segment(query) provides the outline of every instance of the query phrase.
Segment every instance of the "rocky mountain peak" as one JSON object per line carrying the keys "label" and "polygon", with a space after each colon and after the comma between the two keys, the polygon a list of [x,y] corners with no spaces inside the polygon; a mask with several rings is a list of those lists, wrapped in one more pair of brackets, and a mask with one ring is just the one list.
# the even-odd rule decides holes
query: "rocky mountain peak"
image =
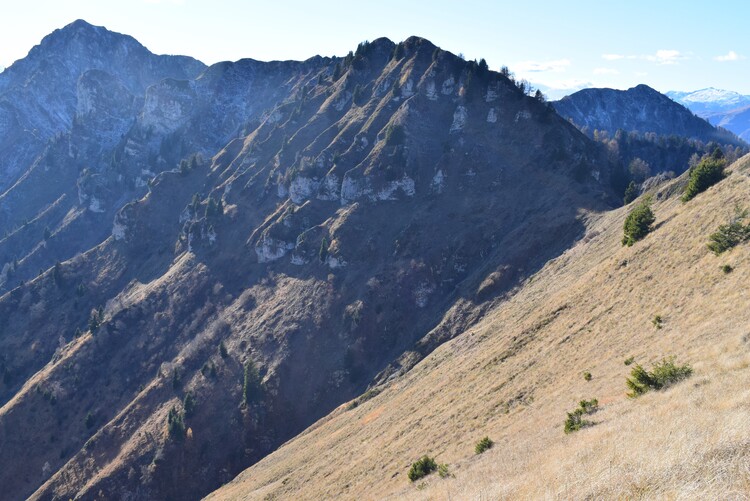
{"label": "rocky mountain peak", "polygon": [[744,143],[730,132],[717,129],[703,119],[695,116],[691,111],[645,84],[641,84],[628,90],[601,89],[597,88],[585,89],[572,94],[554,103],[555,109],[563,116],[571,120],[577,125],[590,131],[599,130],[614,134],[617,130],[632,131],[668,136],[672,135],[700,140],[705,142],[716,141],[720,143],[744,146]]}
{"label": "rocky mountain peak", "polygon": [[[416,36],[396,45],[385,38],[361,44],[344,57],[265,62],[248,59],[218,64],[196,73],[182,59],[155,55],[88,24],[75,23],[50,37],[14,70],[48,71],[32,85],[0,96],[24,122],[48,126],[56,134],[28,159],[22,179],[0,199],[0,215],[15,231],[0,242],[1,290],[13,289],[0,298],[0,352],[13,354],[4,363],[0,402],[14,402],[11,422],[0,416],[0,429],[13,429],[24,443],[29,429],[23,424],[39,397],[22,384],[49,364],[49,395],[63,387],[77,396],[71,400],[55,392],[57,415],[47,414],[35,426],[51,427],[66,440],[64,454],[45,445],[0,450],[1,465],[9,454],[23,471],[41,471],[48,461],[51,477],[15,482],[21,471],[10,467],[0,472],[11,498],[69,496],[108,489],[82,470],[105,469],[124,497],[191,499],[217,485],[370,384],[408,370],[419,359],[450,338],[583,233],[582,211],[610,206],[609,163],[596,144],[506,76],[473,61],[466,61]],[[187,419],[195,434],[195,454],[185,453],[186,472],[206,468],[200,478],[188,478],[173,469],[181,446],[164,433],[173,400],[184,401],[183,389],[202,403]],[[246,393],[234,383],[257,373]],[[95,39],[94,54],[84,53],[83,40]],[[144,447],[133,445],[146,435],[154,439]],[[80,373],[58,373],[66,367],[81,367]],[[60,321],[43,323],[39,311]],[[56,362],[65,345],[65,365]],[[143,480],[129,471],[149,471]],[[106,358],[107,377],[98,373]]]}

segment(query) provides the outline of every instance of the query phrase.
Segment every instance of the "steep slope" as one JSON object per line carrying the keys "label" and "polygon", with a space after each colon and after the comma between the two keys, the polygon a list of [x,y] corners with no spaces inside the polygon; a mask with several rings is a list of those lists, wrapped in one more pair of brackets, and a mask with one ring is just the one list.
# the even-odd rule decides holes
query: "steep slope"
{"label": "steep slope", "polygon": [[[322,72],[331,71],[332,59],[316,57],[304,62],[261,62],[250,60],[217,64],[208,68],[188,58],[152,55],[132,38],[78,21],[46,37],[42,43],[6,72],[8,89],[4,94],[31,125],[9,124],[13,148],[29,146],[32,156],[40,144],[44,147],[7,191],[0,193],[0,228],[6,229],[0,240],[0,293],[36,276],[38,272],[99,244],[109,235],[114,214],[125,204],[143,196],[155,174],[176,168],[181,161],[197,154],[209,159],[231,140],[258,126],[268,112],[296,92],[296,88]],[[32,126],[40,132],[38,144],[12,138],[13,134]],[[41,104],[52,114],[46,115],[33,107]],[[56,68],[40,75],[40,68]],[[186,65],[191,71],[177,70]],[[39,83],[20,85],[28,80]]]}
{"label": "steep slope", "polygon": [[736,134],[742,139],[746,141],[750,141],[750,106],[736,109],[726,112],[718,112],[707,114],[706,119],[717,126],[730,130]]}
{"label": "steep slope", "polygon": [[[518,283],[575,243],[584,230],[581,213],[610,208],[609,165],[596,145],[539,100],[527,96],[504,76],[440,50],[424,39],[412,38],[397,45],[384,39],[362,44],[345,58],[262,64],[250,61],[212,66],[193,82],[166,80],[147,89],[139,120],[124,139],[113,162],[131,178],[155,145],[165,151],[152,161],[164,171],[152,177],[147,195],[117,211],[109,238],[79,256],[52,268],[0,297],[0,345],[3,379],[0,389],[0,482],[8,499],[98,498],[193,499],[209,492],[377,380],[386,380],[405,373],[431,351],[476,321],[489,306],[511,295]],[[221,117],[227,119],[223,131],[237,131],[210,161],[189,160],[173,171],[164,157],[178,159],[193,151],[204,151],[203,132],[215,134]],[[107,188],[116,176],[102,175],[77,181],[88,208],[116,207],[117,190]],[[260,100],[278,103],[265,113]],[[100,127],[89,127],[80,134],[96,134]]]}
{"label": "steep slope", "polygon": [[642,190],[648,177],[656,176],[657,181],[683,173],[700,158],[713,152],[718,145],[732,162],[748,152],[748,145],[728,131],[714,127],[705,120],[697,117],[684,107],[644,84],[624,91],[609,89],[584,89],[552,104],[558,112],[603,146],[613,164],[617,165],[612,174],[612,187],[619,195],[624,197],[628,188],[634,185]]}
{"label": "steep slope", "polygon": [[[686,204],[679,200],[685,176],[654,191],[655,231],[632,247],[621,246],[623,220],[630,207],[586,215],[586,237],[525,281],[519,292],[487,313],[483,320],[433,352],[407,374],[339,408],[207,498],[211,500],[290,499],[586,499],[743,498],[750,482],[748,469],[750,354],[747,326],[750,322],[745,285],[750,278],[750,245],[744,244],[717,258],[706,249],[707,237],[733,214],[735,205],[750,207],[750,157],[743,158],[726,180]],[[631,357],[645,366],[671,354],[692,365],[696,373],[686,383],[633,400],[627,398],[625,380],[631,369],[622,362]],[[582,399],[598,398],[601,410],[590,417],[596,425],[565,436],[562,422]],[[435,474],[412,484],[406,477],[410,464],[426,453],[449,466],[446,480]],[[495,447],[480,456],[474,455],[474,444],[485,435],[495,440]],[[656,314],[664,320],[659,330],[651,323]],[[723,273],[720,266],[730,264],[734,271]],[[583,378],[584,371],[593,374],[589,382]]]}
{"label": "steep slope", "polygon": [[704,120],[697,117],[687,109],[655,90],[643,84],[624,91],[609,89],[584,89],[553,103],[558,113],[574,122],[578,127],[604,131],[613,134],[619,130],[652,133],[664,136],[676,136],[708,142],[714,141],[723,144],[742,144],[735,136],[727,131],[718,130]]}
{"label": "steep slope", "polygon": [[32,162],[34,158],[43,149],[46,142],[56,134],[64,132],[72,126],[77,107],[76,88],[80,76],[89,70],[104,70],[120,82],[133,95],[142,95],[145,88],[165,78],[193,78],[206,67],[192,58],[181,56],[155,56],[131,37],[114,33],[79,20],[50,34],[23,59],[17,61],[0,74],[0,191],[4,191]]}

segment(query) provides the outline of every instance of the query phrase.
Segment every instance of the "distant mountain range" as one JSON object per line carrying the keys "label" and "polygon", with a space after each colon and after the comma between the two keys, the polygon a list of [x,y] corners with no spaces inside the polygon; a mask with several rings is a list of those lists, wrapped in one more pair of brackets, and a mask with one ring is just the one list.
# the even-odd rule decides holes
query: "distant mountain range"
{"label": "distant mountain range", "polygon": [[623,193],[629,181],[637,181],[654,174],[671,172],[679,174],[688,168],[690,159],[696,155],[701,156],[712,150],[715,144],[721,145],[725,152],[736,158],[744,153],[747,145],[732,132],[713,126],[707,120],[697,116],[685,107],[646,85],[640,85],[626,90],[599,88],[584,89],[552,103],[558,113],[572,122],[583,132],[606,146],[613,161],[620,164],[624,169],[637,159],[646,162],[649,168],[635,179],[623,171],[621,176],[613,175],[613,188]]}
{"label": "distant mountain range", "polygon": [[708,120],[711,124],[725,128],[733,132],[746,141],[750,141],[750,95],[743,95],[733,91],[718,89],[712,87],[691,92],[673,91],[667,92],[666,95],[675,101],[685,106],[699,116]]}

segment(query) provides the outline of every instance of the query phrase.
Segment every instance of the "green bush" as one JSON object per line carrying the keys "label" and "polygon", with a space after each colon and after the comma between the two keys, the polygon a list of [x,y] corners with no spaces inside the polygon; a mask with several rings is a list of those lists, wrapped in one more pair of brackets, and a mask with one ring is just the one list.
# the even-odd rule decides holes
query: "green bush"
{"label": "green bush", "polygon": [[728,274],[732,272],[733,271],[733,267],[731,265],[727,264],[726,264],[721,267],[721,268],[724,274]]}
{"label": "green bush", "polygon": [[631,398],[635,398],[651,390],[661,390],[687,378],[692,374],[693,370],[688,364],[682,365],[676,365],[673,356],[656,363],[650,372],[645,370],[639,363],[632,369],[630,378],[627,378],[626,383],[630,391],[627,395]]}
{"label": "green bush", "polygon": [[584,400],[579,402],[579,407],[572,412],[567,412],[567,417],[564,423],[564,430],[565,434],[568,434],[586,427],[594,425],[594,423],[588,420],[584,419],[584,416],[592,414],[598,410],[598,399],[592,399],[588,401]]}
{"label": "green bush", "polygon": [[624,235],[622,241],[623,245],[631,246],[636,242],[642,239],[652,231],[655,218],[650,206],[650,200],[646,199],[629,213],[624,222]]}
{"label": "green bush", "polygon": [[169,437],[175,440],[181,440],[185,437],[186,429],[183,416],[174,405],[169,411],[167,420]]}
{"label": "green bush", "polygon": [[705,158],[697,165],[690,169],[688,184],[682,197],[682,201],[686,202],[690,200],[713,185],[724,179],[726,162],[722,155],[720,158],[716,153],[710,157]]}
{"label": "green bush", "polygon": [[438,466],[434,459],[426,455],[412,464],[408,474],[409,480],[413,482],[424,477],[437,470]]}
{"label": "green bush", "polygon": [[440,478],[446,478],[452,475],[449,471],[449,466],[447,463],[443,463],[438,465],[438,474]]}
{"label": "green bush", "polygon": [[657,315],[652,319],[652,323],[657,330],[662,328],[663,326],[663,319],[661,315]]}
{"label": "green bush", "polygon": [[624,360],[624,365],[628,366],[632,364],[634,361],[635,360],[632,356]]}
{"label": "green bush", "polygon": [[584,371],[583,376],[584,380],[587,381],[587,382],[592,380],[592,374],[588,371]]}
{"label": "green bush", "polygon": [[475,447],[475,454],[481,454],[486,451],[493,447],[494,443],[489,437],[485,436],[485,437],[478,441]]}
{"label": "green bush", "polygon": [[638,196],[638,186],[634,181],[630,181],[630,182],[625,191],[623,199],[623,203],[626,205],[635,200]]}
{"label": "green bush", "polygon": [[727,224],[719,226],[718,230],[709,236],[710,242],[706,245],[716,256],[740,244],[750,240],[750,224],[744,226],[743,221],[748,217],[748,210],[736,206],[734,215]]}

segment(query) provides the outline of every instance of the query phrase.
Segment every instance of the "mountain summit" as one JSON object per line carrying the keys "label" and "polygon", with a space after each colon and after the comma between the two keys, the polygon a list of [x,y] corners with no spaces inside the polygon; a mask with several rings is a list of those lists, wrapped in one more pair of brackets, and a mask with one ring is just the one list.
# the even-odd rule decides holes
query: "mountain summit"
{"label": "mountain summit", "polygon": [[[314,426],[356,418],[357,426],[380,425],[389,411],[366,403],[418,379],[439,360],[451,359],[474,374],[449,390],[471,393],[477,380],[486,388],[482,414],[466,408],[437,380],[421,380],[420,401],[442,402],[439,410],[407,401],[399,409],[404,427],[386,439],[390,445],[444,448],[448,436],[480,432],[485,424],[533,404],[548,405],[537,390],[543,382],[561,402],[555,380],[578,381],[583,354],[622,353],[591,332],[609,332],[636,347],[634,332],[608,322],[613,300],[643,285],[629,282],[603,302],[585,286],[639,277],[651,239],[634,248],[621,248],[622,211],[613,187],[622,162],[607,146],[588,137],[507,71],[492,72],[485,61],[467,61],[420,38],[363,42],[345,56],[266,62],[247,59],[210,65],[180,56],[156,56],[132,38],[78,21],[50,35],[0,76],[1,174],[0,213],[0,439],[0,480],[4,499],[200,499],[259,461],[277,461],[280,446]],[[583,104],[594,106],[600,128],[664,123],[664,133],[713,134],[715,129],[651,88],[641,86],[621,94],[601,92],[572,108],[586,118]],[[295,496],[299,479],[285,466],[259,489],[301,498],[346,496],[348,487],[402,482],[405,476],[389,466],[413,461],[412,457],[389,460],[388,470],[371,462],[369,480],[349,477],[349,456],[329,457],[330,448],[307,448],[339,469],[331,484]],[[443,411],[471,418],[444,417],[452,431],[437,437],[421,425]],[[371,440],[368,430],[326,434],[327,439],[353,440],[352,455]],[[659,210],[674,203],[682,178],[655,194]],[[490,329],[482,319],[520,300],[525,304]],[[721,282],[715,265],[711,278],[690,277],[709,288]],[[658,291],[674,302],[679,282]],[[660,314],[639,304],[638,319]],[[699,269],[676,261],[664,269]],[[559,353],[565,376],[553,371]]]}
{"label": "mountain summit", "polygon": [[19,170],[4,170],[11,187],[0,198],[2,216],[12,230],[0,243],[4,265],[0,285],[7,291],[0,299],[0,431],[0,482],[8,499],[89,498],[99,492],[130,499],[194,499],[214,489],[341,404],[379,383],[400,377],[442,343],[460,333],[549,260],[571,246],[583,234],[585,213],[611,207],[610,164],[599,147],[507,75],[490,71],[485,62],[466,61],[416,36],[396,44],[385,39],[362,43],[345,57],[263,63],[249,59],[204,67],[194,60],[152,55],[133,40],[80,21],[52,34],[4,74],[4,104],[38,131],[33,141],[19,135]]}
{"label": "mountain summit", "polygon": [[580,127],[585,127],[591,130],[597,129],[613,134],[618,130],[635,131],[666,136],[671,135],[696,139],[705,142],[715,141],[719,143],[737,145],[743,143],[736,137],[727,131],[718,130],[706,121],[697,117],[683,106],[676,103],[666,96],[646,85],[642,84],[624,91],[609,89],[585,89],[565,97],[554,103],[555,109],[563,116],[567,117]]}
{"label": "mountain summit", "polygon": [[667,95],[676,101],[684,105],[700,116],[717,126],[722,127],[733,132],[746,141],[750,141],[750,96],[740,94],[736,92],[710,88],[692,92],[668,92]]}
{"label": "mountain summit", "polygon": [[743,95],[737,92],[710,87],[705,89],[689,92],[685,92],[671,91],[666,93],[667,96],[679,103],[687,107],[700,116],[705,117],[716,112],[729,111],[750,106],[750,96]]}

